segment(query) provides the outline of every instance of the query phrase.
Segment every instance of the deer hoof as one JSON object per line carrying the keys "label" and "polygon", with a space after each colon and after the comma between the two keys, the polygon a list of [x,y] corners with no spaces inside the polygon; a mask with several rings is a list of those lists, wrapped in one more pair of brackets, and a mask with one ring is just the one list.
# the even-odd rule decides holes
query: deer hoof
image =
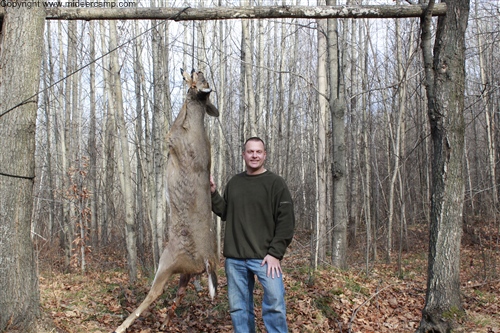
{"label": "deer hoof", "polygon": [[168,321],[164,322],[161,326],[160,324],[159,331],[166,331],[169,325],[169,322]]}

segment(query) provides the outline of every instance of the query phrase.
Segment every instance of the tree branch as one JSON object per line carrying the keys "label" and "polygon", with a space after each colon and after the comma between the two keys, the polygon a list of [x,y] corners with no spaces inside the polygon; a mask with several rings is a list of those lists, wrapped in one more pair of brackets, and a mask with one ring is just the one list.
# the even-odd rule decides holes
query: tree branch
{"label": "tree branch", "polygon": [[[338,18],[387,18],[420,17],[425,13],[427,5],[376,5],[354,6],[265,6],[243,7],[182,8],[176,7],[148,8],[144,7],[124,8],[94,7],[103,3],[83,1],[76,1],[62,2],[63,7],[51,8],[46,8],[46,19],[55,20],[79,20],[148,19],[158,19],[179,21],[190,20],[215,20],[240,19],[287,18],[304,18],[315,19]],[[439,3],[434,5],[432,16],[441,16],[446,14],[446,3]],[[0,20],[4,14],[3,8],[0,12]],[[114,2],[109,4],[117,5]]]}

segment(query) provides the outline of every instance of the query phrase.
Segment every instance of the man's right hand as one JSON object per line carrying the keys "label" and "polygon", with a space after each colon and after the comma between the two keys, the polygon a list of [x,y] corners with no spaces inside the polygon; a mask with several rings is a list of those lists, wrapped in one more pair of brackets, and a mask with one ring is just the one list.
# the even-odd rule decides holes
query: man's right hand
{"label": "man's right hand", "polygon": [[217,187],[211,174],[210,177],[210,190],[212,194],[215,193],[215,192],[217,188]]}

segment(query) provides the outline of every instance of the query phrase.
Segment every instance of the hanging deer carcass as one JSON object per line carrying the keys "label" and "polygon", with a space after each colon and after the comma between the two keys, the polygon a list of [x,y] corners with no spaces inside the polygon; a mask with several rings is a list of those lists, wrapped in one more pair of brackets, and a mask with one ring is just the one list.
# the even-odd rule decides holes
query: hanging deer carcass
{"label": "hanging deer carcass", "polygon": [[162,294],[164,286],[172,274],[180,274],[179,286],[176,298],[169,312],[163,326],[167,326],[177,304],[181,301],[188,283],[193,276],[204,272],[208,273],[208,287],[211,298],[215,296],[217,285],[217,279],[215,271],[218,261],[216,241],[216,234],[212,224],[210,189],[210,164],[211,160],[210,145],[204,126],[204,113],[217,117],[219,113],[216,107],[210,102],[209,97],[211,90],[202,72],[194,73],[190,76],[181,70],[189,86],[186,99],[179,114],[171,127],[166,139],[169,149],[169,153],[167,165],[167,185],[170,209],[169,234],[168,242],[161,256],[156,274],[151,288],[145,299],[114,332],[123,333],[146,308]]}

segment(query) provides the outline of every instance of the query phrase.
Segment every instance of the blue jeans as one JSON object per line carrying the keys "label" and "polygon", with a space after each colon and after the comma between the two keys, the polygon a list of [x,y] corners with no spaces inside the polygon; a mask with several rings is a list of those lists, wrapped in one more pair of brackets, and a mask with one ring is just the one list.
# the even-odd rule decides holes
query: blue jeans
{"label": "blue jeans", "polygon": [[262,315],[265,326],[268,333],[281,333],[288,332],[286,317],[285,292],[282,276],[273,278],[266,276],[267,266],[261,266],[262,259],[240,259],[226,258],[225,263],[225,267],[228,284],[228,293],[230,313],[235,333],[255,333],[255,318],[253,296],[256,275],[264,290],[262,306]]}

